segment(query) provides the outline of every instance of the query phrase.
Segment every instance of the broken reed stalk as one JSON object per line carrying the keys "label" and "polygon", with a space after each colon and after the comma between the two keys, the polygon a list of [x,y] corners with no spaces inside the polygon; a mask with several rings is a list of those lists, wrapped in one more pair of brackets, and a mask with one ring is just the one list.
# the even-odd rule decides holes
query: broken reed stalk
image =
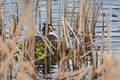
{"label": "broken reed stalk", "polygon": [[64,6],[64,18],[67,18],[67,0],[63,0]]}
{"label": "broken reed stalk", "polygon": [[65,37],[64,32],[65,34],[64,26],[65,28],[64,17],[62,21],[62,27],[63,25],[62,30],[62,57],[65,57],[66,55],[66,46]]}
{"label": "broken reed stalk", "polygon": [[[48,34],[48,25],[50,22],[50,15],[49,11],[50,7],[49,0],[47,0],[46,3],[46,31],[45,35],[47,38]],[[47,67],[48,69],[47,64],[47,58],[45,56],[44,60],[45,64],[45,77],[47,80]],[[45,44],[45,54],[47,54],[47,46]]]}
{"label": "broken reed stalk", "polygon": [[[85,28],[84,30],[85,26],[83,26],[84,24],[84,0],[79,0],[79,6],[80,4],[79,8],[80,6],[79,10],[80,8],[79,13],[80,17],[80,21],[79,25],[80,23],[79,29],[81,26],[83,36],[82,37],[82,42],[81,46],[82,44],[81,49],[82,49],[81,52],[82,50],[81,54],[82,52],[81,56],[82,55],[86,52],[85,49],[85,34],[84,36],[85,32]],[[83,62],[84,64],[85,60],[83,57]]]}

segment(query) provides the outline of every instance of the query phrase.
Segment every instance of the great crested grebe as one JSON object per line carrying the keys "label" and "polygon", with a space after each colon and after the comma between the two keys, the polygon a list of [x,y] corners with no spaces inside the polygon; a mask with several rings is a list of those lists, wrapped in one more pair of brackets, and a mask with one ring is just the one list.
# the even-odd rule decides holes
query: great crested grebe
{"label": "great crested grebe", "polygon": [[[51,31],[55,30],[57,30],[53,28],[51,24],[48,24],[48,37],[47,35],[48,40],[51,40],[49,41],[53,40],[57,40],[58,36],[53,32]],[[45,37],[46,29],[46,23],[43,23],[44,27],[43,25],[42,32]],[[35,41],[37,42],[41,41],[42,43],[42,40],[40,36],[35,36]]]}

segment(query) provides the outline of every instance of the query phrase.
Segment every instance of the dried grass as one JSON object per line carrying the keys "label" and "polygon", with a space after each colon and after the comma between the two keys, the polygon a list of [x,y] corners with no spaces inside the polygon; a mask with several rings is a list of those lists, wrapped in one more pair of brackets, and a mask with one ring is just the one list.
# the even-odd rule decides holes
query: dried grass
{"label": "dried grass", "polygon": [[[39,80],[41,79],[39,73],[36,69],[34,63],[36,62],[44,59],[45,63],[45,75],[44,73],[46,79],[47,77],[47,60],[46,56],[49,54],[48,51],[49,49],[50,55],[55,55],[51,48],[53,48],[57,50],[58,66],[58,70],[57,70],[55,79],[58,80],[65,80],[63,79],[72,80],[94,80],[95,78],[99,80],[118,80],[120,79],[119,74],[120,74],[119,69],[120,61],[119,59],[115,59],[109,55],[104,53],[104,16],[102,16],[103,20],[102,34],[101,57],[101,63],[99,67],[97,68],[99,60],[98,62],[97,57],[98,59],[98,48],[97,44],[94,43],[96,22],[99,14],[100,9],[102,5],[102,0],[99,0],[98,5],[96,5],[95,0],[92,0],[92,1],[91,5],[88,0],[78,0],[78,5],[75,6],[75,4],[74,0],[73,0],[72,9],[70,16],[70,23],[68,17],[69,15],[67,11],[68,11],[68,5],[67,0],[64,0],[60,1],[59,10],[58,31],[58,44],[57,48],[53,46],[49,40],[47,38],[48,25],[46,25],[47,29],[46,30],[46,34],[44,37],[41,32],[35,32],[37,23],[38,11],[39,4],[37,3],[35,8],[36,12],[35,17],[36,15],[35,21],[33,21],[32,7],[30,7],[30,0],[24,0],[24,5],[25,3],[21,16],[17,20],[13,17],[15,16],[13,10],[11,13],[11,18],[9,26],[10,26],[9,38],[6,40],[2,39],[6,36],[5,31],[3,28],[0,27],[0,29],[2,29],[2,34],[0,40],[0,79],[10,79],[11,76],[14,77],[13,72],[12,74],[13,68],[12,66],[17,64],[18,66],[18,70],[14,71],[17,75],[18,76],[15,76],[19,80],[33,80],[39,77]],[[41,57],[35,58],[35,51],[34,53],[35,45],[35,37],[33,36],[38,36],[42,38],[42,39],[45,44],[45,51],[43,56]],[[52,23],[52,0],[47,0],[46,5],[46,24]],[[17,41],[22,28],[23,28],[23,36],[22,34],[23,39],[22,42]],[[3,26],[6,24],[1,24],[3,19],[4,15],[0,15],[0,26]],[[110,27],[110,25],[108,25],[108,38],[110,44]],[[18,49],[18,45],[22,44],[22,50]],[[108,54],[110,50],[111,48],[109,43],[108,46]],[[62,7],[64,10],[64,17],[62,17]],[[1,10],[1,6],[4,5],[0,3],[0,12]],[[16,2],[17,7],[19,3],[18,1],[17,1]],[[24,24],[28,27],[24,29]],[[97,58],[95,60],[94,58],[94,54]],[[71,37],[69,33],[71,33],[73,37]],[[75,13],[75,10],[78,14],[73,14]],[[77,11],[75,7],[78,7]],[[72,68],[69,68],[71,64]],[[61,33],[62,32],[62,36],[62,38],[60,33]],[[41,1],[37,0],[37,2]],[[17,15],[18,17],[18,13],[17,11]],[[90,24],[90,28],[89,26],[88,24]],[[69,62],[71,59],[71,63]],[[64,4],[61,3],[64,2]],[[6,68],[6,70],[3,69]]]}
{"label": "dried grass", "polygon": [[35,74],[34,69],[32,66],[33,65],[28,64],[30,63],[24,62],[20,62],[19,65],[20,63],[20,68],[21,68],[27,71],[30,75],[34,75]]}

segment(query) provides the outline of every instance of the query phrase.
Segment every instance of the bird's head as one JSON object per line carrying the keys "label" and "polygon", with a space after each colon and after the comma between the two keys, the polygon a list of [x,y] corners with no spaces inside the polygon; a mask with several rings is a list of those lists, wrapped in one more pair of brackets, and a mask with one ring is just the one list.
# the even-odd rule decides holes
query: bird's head
{"label": "bird's head", "polygon": [[[48,24],[48,32],[52,32],[52,31],[57,29],[53,28],[52,24]],[[46,28],[46,23],[43,23],[44,27],[42,28],[46,29],[45,26]]]}

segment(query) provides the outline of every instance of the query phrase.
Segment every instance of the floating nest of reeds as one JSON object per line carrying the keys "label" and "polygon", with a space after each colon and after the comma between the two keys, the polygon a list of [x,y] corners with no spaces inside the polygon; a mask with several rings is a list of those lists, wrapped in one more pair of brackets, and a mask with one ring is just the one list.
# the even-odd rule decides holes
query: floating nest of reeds
{"label": "floating nest of reeds", "polygon": [[[51,43],[54,47],[51,47],[52,50],[54,54],[52,54],[48,49],[47,52],[47,56],[46,54],[47,60],[47,64],[56,64],[56,59],[57,55],[56,54],[57,50],[55,49],[57,46],[57,41],[56,40],[52,40],[50,41]],[[38,42],[37,44],[36,42],[35,49],[35,58],[42,57],[44,56],[45,52],[45,43],[43,42]],[[39,63],[44,65],[44,59],[43,59],[39,61]]]}
{"label": "floating nest of reeds", "polygon": [[[47,51],[47,55],[46,56],[47,60],[47,64],[56,64],[57,59],[56,61],[57,57],[56,52],[57,52],[56,48],[57,46],[57,42],[58,41],[54,40],[49,41],[52,43],[50,44],[54,47],[51,47],[52,50],[54,54],[50,54],[52,53],[48,50]],[[44,57],[45,51],[45,44],[46,43],[42,42],[39,41],[35,43],[35,50],[34,51],[35,55],[35,59],[37,59],[41,57]],[[44,65],[45,64],[44,59],[45,58],[41,59],[38,61],[34,63],[37,64],[35,63],[39,64],[38,63],[42,65]],[[17,47],[20,47],[18,48],[22,50],[22,44],[21,44]]]}

